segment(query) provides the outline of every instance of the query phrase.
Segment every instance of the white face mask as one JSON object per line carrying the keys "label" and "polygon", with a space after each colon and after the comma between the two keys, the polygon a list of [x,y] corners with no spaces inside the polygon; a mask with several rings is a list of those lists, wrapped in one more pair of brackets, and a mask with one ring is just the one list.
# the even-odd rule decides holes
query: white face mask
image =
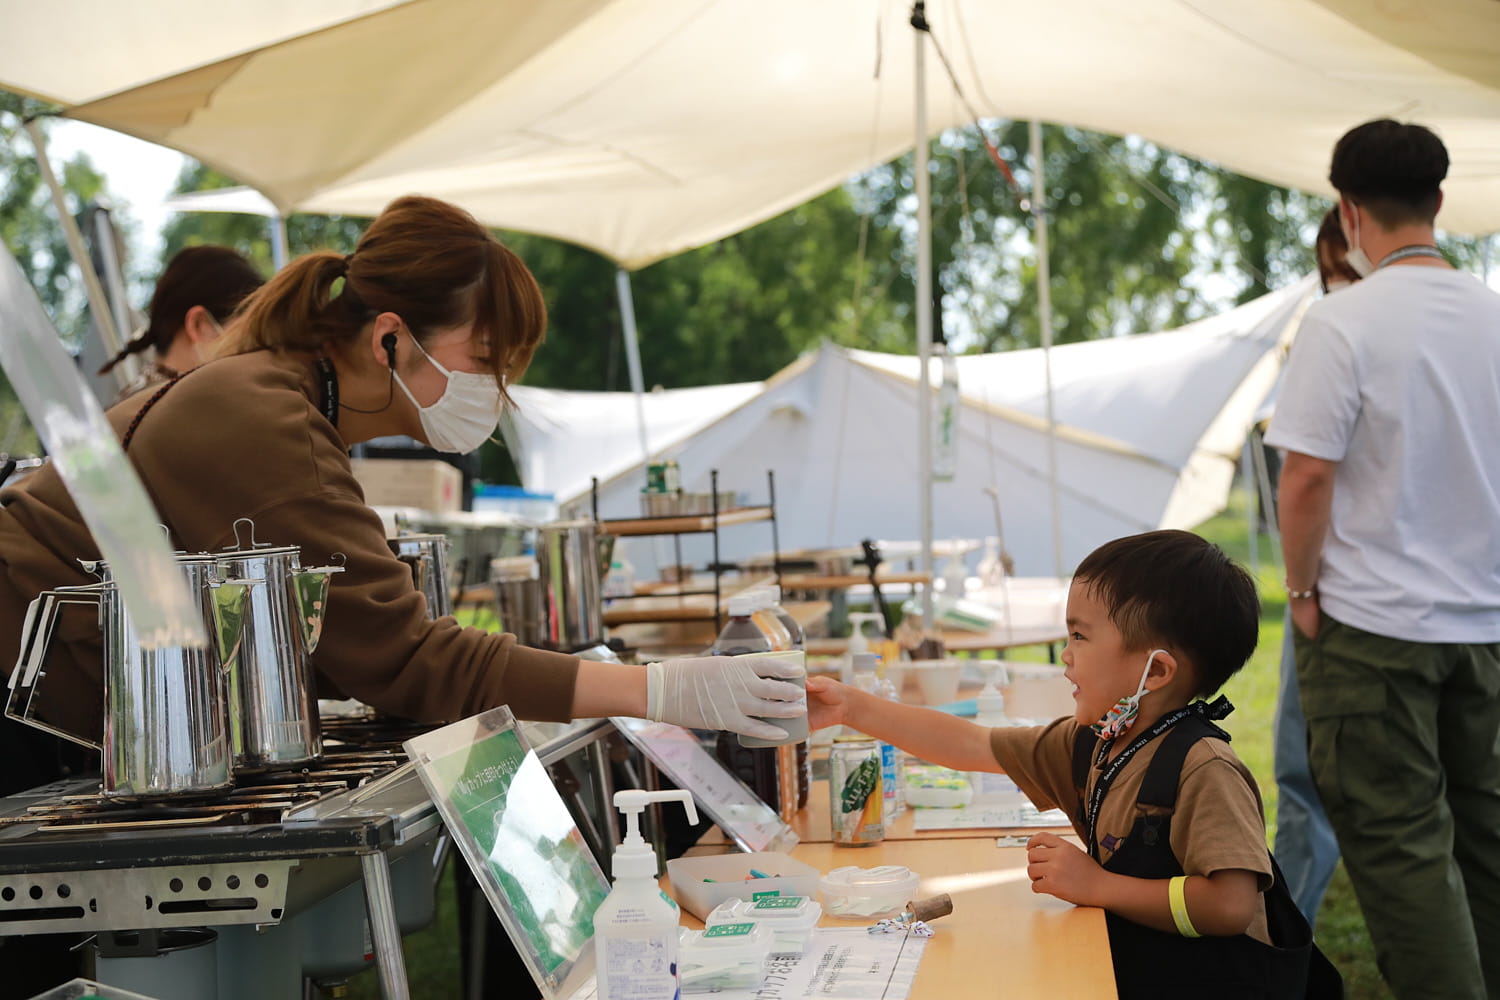
{"label": "white face mask", "polygon": [[442,394],[432,405],[424,407],[418,402],[399,375],[392,371],[393,376],[407,398],[418,408],[420,420],[429,445],[439,451],[458,454],[466,454],[475,450],[490,437],[498,423],[501,411],[501,394],[499,382],[493,375],[448,370],[429,355],[413,337],[412,342],[432,366],[447,377],[447,385]]}
{"label": "white face mask", "polygon": [[1351,213],[1342,213],[1344,218],[1349,218],[1351,234],[1348,239],[1349,247],[1346,257],[1347,262],[1351,269],[1362,278],[1367,277],[1375,271],[1376,267],[1360,245],[1359,234],[1359,217],[1357,212]]}

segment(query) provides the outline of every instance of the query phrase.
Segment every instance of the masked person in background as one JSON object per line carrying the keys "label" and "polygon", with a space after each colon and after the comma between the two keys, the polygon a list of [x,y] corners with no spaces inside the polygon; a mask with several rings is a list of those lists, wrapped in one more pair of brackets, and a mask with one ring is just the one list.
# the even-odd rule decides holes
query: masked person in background
{"label": "masked person in background", "polygon": [[1349,130],[1334,147],[1328,180],[1337,191],[1350,264],[1364,280],[1309,307],[1290,353],[1267,443],[1287,450],[1279,486],[1282,544],[1310,766],[1371,936],[1381,973],[1397,998],[1436,997],[1471,1000],[1500,995],[1500,531],[1500,453],[1492,439],[1500,418],[1500,296],[1449,265],[1436,246],[1435,225],[1450,157],[1439,137],[1420,125],[1378,119]]}
{"label": "masked person in background", "polygon": [[[380,517],[366,504],[348,458],[349,446],[381,436],[408,435],[441,450],[466,454],[482,445],[497,425],[509,380],[520,376],[543,337],[546,310],[535,280],[518,257],[464,211],[435,199],[406,196],[375,218],[352,254],[314,253],[291,263],[245,301],[217,346],[217,358],[152,392],[140,393],[107,413],[178,549],[211,552],[234,545],[233,521],[251,517],[258,540],[300,547],[304,565],[325,564],[341,553],[346,571],[333,577],[321,640],[313,660],[321,697],[353,697],[386,713],[431,722],[456,720],[505,703],[522,719],[548,720],[625,715],[775,738],[783,731],[751,717],[790,718],[805,713],[800,686],[761,675],[800,674],[800,667],[747,658],[680,660],[646,666],[594,662],[519,646],[513,636],[462,627],[452,616],[430,621],[408,566],[390,552]],[[44,589],[89,582],[77,560],[98,558],[98,549],[55,469],[47,466],[0,496],[0,670],[10,671],[28,602]],[[87,735],[101,732],[101,639],[90,621],[59,626],[38,715],[54,724]]]}
{"label": "masked person in background", "polygon": [[240,303],[264,283],[262,278],[246,258],[230,247],[214,245],[188,247],[174,255],[159,279],[151,301],[147,326],[133,337],[97,374],[106,375],[129,356],[151,352],[150,364],[116,397],[118,403],[149,385],[167,381],[205,362],[211,354],[211,347]]}
{"label": "masked person in background", "polygon": [[[1278,791],[1275,851],[1293,898],[1310,925],[1315,923],[1322,901],[1337,865],[1339,854],[1336,837],[1319,798],[1308,765],[1306,724],[1299,698],[1290,611],[1288,607],[1281,662],[1280,685],[1274,723],[1274,772]],[[1336,204],[1324,217],[1314,242],[1322,289],[1325,295],[1347,288],[1361,277],[1347,262],[1348,245],[1341,228],[1339,208]]]}

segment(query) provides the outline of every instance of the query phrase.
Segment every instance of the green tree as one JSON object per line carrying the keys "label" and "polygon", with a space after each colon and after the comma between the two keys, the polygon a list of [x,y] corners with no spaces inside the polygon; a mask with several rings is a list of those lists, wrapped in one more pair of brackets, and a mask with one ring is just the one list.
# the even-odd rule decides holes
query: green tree
{"label": "green tree", "polygon": [[[42,103],[0,90],[0,237],[44,305],[66,344],[76,351],[88,328],[87,302],[35,157],[31,139],[21,124],[26,117],[47,111]],[[86,155],[79,154],[54,167],[75,212],[94,200],[107,201],[104,179]],[[33,453],[40,447],[8,380],[0,379],[0,452]],[[117,212],[112,216],[116,226],[127,235],[134,229],[127,217]]]}
{"label": "green tree", "polygon": [[[850,192],[841,187],[762,224],[709,245],[657,262],[630,276],[646,382],[674,387],[763,379],[824,339],[859,346],[899,350],[909,338],[901,321],[902,308],[877,300],[855,316],[855,291],[862,266],[874,258],[893,256],[897,239],[871,226],[865,258],[859,252],[861,221]],[[628,388],[614,263],[592,252],[553,240],[522,234],[504,236],[529,264],[547,295],[550,315],[548,340],[526,377],[529,384],[563,388],[606,390]]]}

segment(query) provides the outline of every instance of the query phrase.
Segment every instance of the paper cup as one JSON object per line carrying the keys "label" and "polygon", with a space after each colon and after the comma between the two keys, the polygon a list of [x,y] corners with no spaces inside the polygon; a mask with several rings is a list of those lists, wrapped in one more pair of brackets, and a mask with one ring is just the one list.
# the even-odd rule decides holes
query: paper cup
{"label": "paper cup", "polygon": [[[741,734],[737,737],[742,746],[750,748],[767,748],[799,743],[809,738],[808,717],[804,714],[796,718],[770,718],[762,720],[786,732],[786,737],[776,740],[766,740]],[[755,656],[757,660],[766,661],[777,659],[796,662],[798,666],[803,668],[801,676],[794,678],[774,677],[778,679],[797,684],[803,688],[805,697],[806,680],[805,655],[801,650],[768,654],[748,654]],[[768,672],[756,671],[763,676],[773,676]]]}

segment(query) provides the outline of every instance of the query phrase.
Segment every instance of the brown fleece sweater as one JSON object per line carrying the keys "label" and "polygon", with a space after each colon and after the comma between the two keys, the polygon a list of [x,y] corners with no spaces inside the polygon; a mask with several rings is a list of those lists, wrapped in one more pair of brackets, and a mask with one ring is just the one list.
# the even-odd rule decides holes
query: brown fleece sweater
{"label": "brown fleece sweater", "polygon": [[[518,646],[512,636],[461,627],[451,616],[431,622],[407,566],[390,554],[380,519],[366,504],[338,431],[321,413],[312,360],[309,355],[261,351],[214,361],[184,376],[142,418],[127,452],[179,550],[212,552],[234,546],[233,521],[252,517],[257,541],[300,546],[303,566],[327,565],[337,552],[346,556],[346,571],[332,577],[324,629],[314,660],[322,696],[352,696],[383,711],[426,721],[452,721],[504,703],[527,720],[569,719],[578,665],[577,658]],[[94,582],[77,560],[99,558],[98,548],[54,468],[48,464],[0,495],[0,672],[13,669],[27,603],[43,589]],[[93,613],[83,612],[60,621],[43,689],[42,716],[63,727],[97,735],[102,720],[101,640]],[[108,418],[121,436],[155,388],[110,408]]]}

